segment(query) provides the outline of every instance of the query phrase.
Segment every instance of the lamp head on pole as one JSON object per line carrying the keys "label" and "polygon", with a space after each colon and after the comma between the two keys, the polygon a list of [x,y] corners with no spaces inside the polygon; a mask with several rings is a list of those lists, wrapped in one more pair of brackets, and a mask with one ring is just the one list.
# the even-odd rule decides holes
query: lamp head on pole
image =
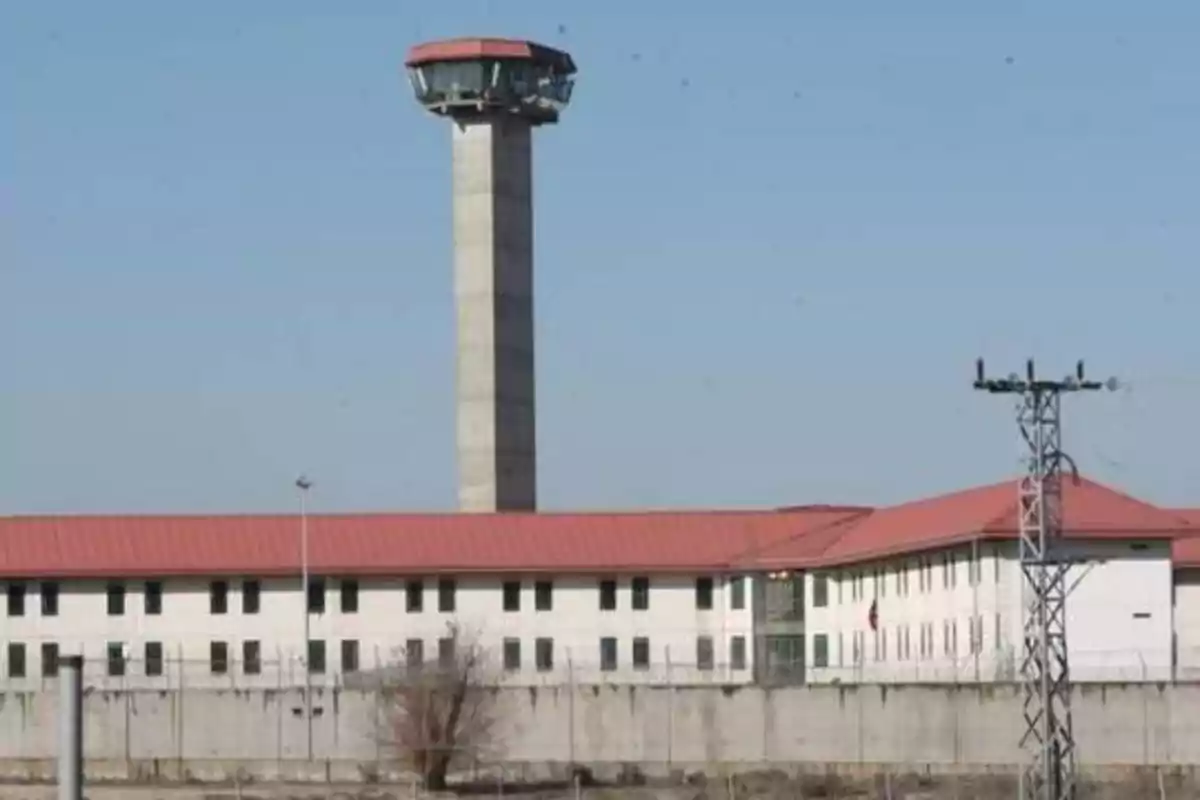
{"label": "lamp head on pole", "polygon": [[302,474],[296,479],[295,484],[296,487],[303,492],[307,492],[311,488],[313,484],[306,476]]}

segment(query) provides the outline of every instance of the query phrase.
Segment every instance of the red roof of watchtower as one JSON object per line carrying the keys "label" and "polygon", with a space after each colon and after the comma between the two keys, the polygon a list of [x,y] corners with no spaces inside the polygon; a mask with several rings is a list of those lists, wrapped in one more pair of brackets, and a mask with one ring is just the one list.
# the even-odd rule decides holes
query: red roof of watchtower
{"label": "red roof of watchtower", "polygon": [[577,71],[571,55],[563,51],[529,41],[494,38],[458,38],[419,44],[411,48],[405,62],[408,67],[437,62],[491,59],[524,60],[555,67],[563,73],[571,74]]}

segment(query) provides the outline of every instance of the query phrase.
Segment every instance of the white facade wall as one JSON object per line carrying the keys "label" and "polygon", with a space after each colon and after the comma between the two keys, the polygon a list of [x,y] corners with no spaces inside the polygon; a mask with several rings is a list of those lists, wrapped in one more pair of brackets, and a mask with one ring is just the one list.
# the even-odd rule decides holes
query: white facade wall
{"label": "white facade wall", "polygon": [[1200,677],[1200,569],[1176,569],[1174,587],[1174,614],[1175,652],[1177,667],[1177,678],[1185,680],[1194,680]]}
{"label": "white facade wall", "polygon": [[[984,682],[1013,680],[1019,671],[1022,641],[1022,580],[1015,543],[984,542],[813,573],[805,590],[809,661],[805,674],[810,682]],[[1074,680],[1163,680],[1171,677],[1172,575],[1169,544],[1165,542],[1071,542],[1072,558],[1080,562],[1068,575],[1067,631],[1072,673]],[[827,581],[828,604],[818,606],[822,573]],[[877,629],[872,630],[868,619],[873,601],[877,610]],[[823,634],[827,656],[822,667],[819,656]]]}
{"label": "white facade wall", "polygon": [[[453,613],[439,611],[438,577],[422,578],[421,611],[408,611],[406,578],[358,578],[358,609],[350,614],[341,610],[341,579],[325,578],[325,611],[309,615],[310,638],[326,642],[326,671],[310,677],[315,686],[337,681],[343,640],[357,640],[360,670],[402,662],[409,640],[421,640],[426,660],[436,659],[439,640],[454,622],[486,648],[498,674],[503,671],[504,640],[520,641],[520,668],[503,674],[512,683],[621,682],[750,682],[753,672],[751,578],[740,578],[743,589],[735,591],[730,576],[711,576],[712,610],[697,609],[697,576],[650,575],[647,609],[634,610],[631,576],[458,576]],[[161,615],[146,614],[144,580],[126,580],[125,614],[109,615],[105,581],[59,581],[58,615],[42,615],[39,582],[24,582],[24,615],[12,616],[0,607],[0,682],[42,681],[42,643],[56,643],[62,653],[83,652],[89,663],[89,676],[111,683],[144,681],[146,642],[161,642],[165,664],[163,680],[172,685],[297,685],[303,682],[304,602],[298,578],[262,580],[259,613],[243,613],[243,578],[230,578],[227,613],[211,613],[210,580],[197,578],[164,579]],[[124,644],[129,661],[124,679],[107,676],[107,652],[110,642]],[[262,669],[258,676],[244,674],[242,654],[245,641],[260,642]],[[212,674],[211,643],[227,642],[230,665],[227,675]],[[503,603],[503,582],[520,580],[520,609],[506,612]],[[537,638],[552,639],[553,665],[539,670],[534,658]],[[601,610],[599,581],[616,579],[616,610]],[[535,581],[552,581],[552,609],[536,610]],[[603,636],[616,639],[616,663],[613,669],[602,669],[600,649]],[[12,644],[25,645],[25,679],[11,677]],[[648,664],[635,668],[633,649],[635,637],[648,639]],[[698,664],[699,639],[712,638],[712,668]],[[734,637],[742,637],[743,662],[735,664]]]}

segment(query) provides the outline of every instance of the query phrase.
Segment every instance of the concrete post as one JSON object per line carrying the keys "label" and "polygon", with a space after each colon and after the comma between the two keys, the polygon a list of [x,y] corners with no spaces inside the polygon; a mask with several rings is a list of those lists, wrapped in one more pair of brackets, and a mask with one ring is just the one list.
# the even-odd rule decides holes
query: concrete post
{"label": "concrete post", "polygon": [[457,318],[457,447],[461,512],[530,511],[537,509],[533,297],[533,249],[531,121],[509,113],[455,120],[453,131],[453,211],[455,282]]}
{"label": "concrete post", "polygon": [[59,657],[59,682],[60,686],[59,713],[58,792],[58,800],[82,800],[83,759],[82,675],[84,658],[80,655],[64,655]]}

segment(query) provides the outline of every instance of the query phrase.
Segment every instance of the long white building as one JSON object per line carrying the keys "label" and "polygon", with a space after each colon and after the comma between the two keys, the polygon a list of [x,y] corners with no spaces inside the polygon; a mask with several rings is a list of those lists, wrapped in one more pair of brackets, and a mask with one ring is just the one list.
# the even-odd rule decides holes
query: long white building
{"label": "long white building", "polygon": [[[300,519],[296,516],[162,517],[0,517],[0,578],[7,596],[0,622],[0,682],[33,688],[54,677],[58,653],[84,652],[91,682],[116,685],[334,685],[353,672],[450,658],[454,625],[486,649],[497,677],[514,683],[615,682],[663,683],[1005,681],[1015,677],[1020,658],[1022,585],[1015,540],[1016,488],[1004,483],[886,508],[810,507],[752,512],[660,512],[613,514],[333,515],[308,518],[310,589],[302,591]],[[1076,557],[1068,603],[1069,644],[1075,680],[1164,680],[1200,674],[1200,540],[1192,538],[1189,512],[1162,510],[1090,481],[1064,486],[1067,536]]]}

